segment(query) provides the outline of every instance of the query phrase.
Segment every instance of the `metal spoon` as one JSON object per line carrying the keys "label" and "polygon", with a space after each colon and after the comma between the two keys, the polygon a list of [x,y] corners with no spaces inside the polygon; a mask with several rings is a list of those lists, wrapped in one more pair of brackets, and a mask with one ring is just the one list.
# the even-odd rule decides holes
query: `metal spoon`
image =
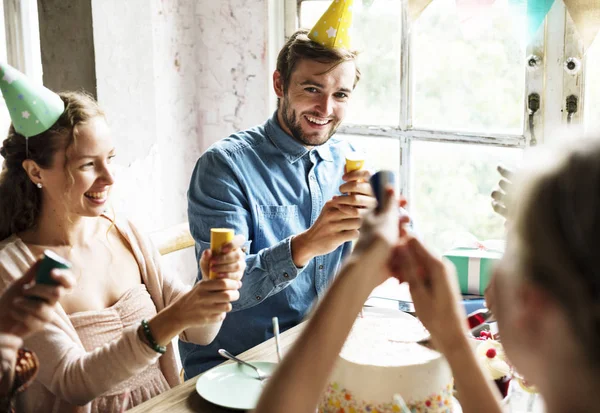
{"label": "metal spoon", "polygon": [[224,349],[219,349],[218,352],[220,355],[226,358],[237,362],[238,363],[245,365],[255,370],[257,374],[259,380],[263,381],[271,377],[271,374],[265,372],[261,370],[257,367],[236,357]]}

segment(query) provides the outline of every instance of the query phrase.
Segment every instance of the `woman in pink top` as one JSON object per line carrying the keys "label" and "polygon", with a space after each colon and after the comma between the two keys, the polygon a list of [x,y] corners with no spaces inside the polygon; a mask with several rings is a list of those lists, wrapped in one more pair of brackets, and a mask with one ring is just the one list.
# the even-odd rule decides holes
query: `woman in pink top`
{"label": "woman in pink top", "polygon": [[[65,108],[49,129],[27,139],[14,129],[22,127],[11,113],[13,123],[0,151],[5,160],[0,178],[0,240],[0,292],[28,269],[43,250],[49,249],[71,261],[77,285],[72,293],[61,298],[50,323],[42,330],[25,340],[25,345],[37,354],[41,364],[36,380],[17,400],[17,410],[25,412],[116,412],[143,402],[179,383],[179,377],[171,342],[174,337],[200,344],[208,344],[213,340],[231,306],[230,302],[238,299],[244,267],[244,255],[238,247],[242,240],[226,245],[218,256],[203,255],[200,262],[203,280],[192,288],[185,286],[161,271],[158,252],[134,226],[106,214],[106,203],[115,178],[110,170],[115,151],[112,136],[101,110],[93,99],[83,93],[60,93]],[[218,279],[208,279],[209,268],[220,275]],[[41,104],[36,98],[20,95],[36,104]],[[6,74],[1,80],[13,80]]]}

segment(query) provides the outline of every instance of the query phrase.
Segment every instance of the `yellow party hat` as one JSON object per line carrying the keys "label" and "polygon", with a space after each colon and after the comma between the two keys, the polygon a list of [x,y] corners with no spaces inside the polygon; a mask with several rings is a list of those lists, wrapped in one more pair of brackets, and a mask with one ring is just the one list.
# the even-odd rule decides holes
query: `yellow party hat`
{"label": "yellow party hat", "polygon": [[338,48],[351,49],[351,37],[349,32],[352,22],[352,14],[353,0],[334,0],[330,6],[321,17],[309,33],[308,37],[312,40],[328,48]]}

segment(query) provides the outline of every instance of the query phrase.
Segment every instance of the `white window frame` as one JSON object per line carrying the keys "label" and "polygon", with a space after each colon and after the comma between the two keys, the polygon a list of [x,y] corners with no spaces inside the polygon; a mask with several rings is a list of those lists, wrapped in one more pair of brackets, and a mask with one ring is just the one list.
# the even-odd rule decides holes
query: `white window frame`
{"label": "white window frame", "polygon": [[[411,71],[410,46],[410,23],[408,17],[408,2],[397,0],[402,2],[400,82],[401,94],[399,127],[393,127],[377,125],[357,125],[346,122],[340,127],[338,133],[357,135],[367,137],[384,137],[398,140],[400,144],[400,192],[410,198],[410,150],[412,141],[423,141],[446,142],[519,148],[527,147],[532,139],[528,125],[529,117],[528,96],[534,92],[540,95],[540,108],[532,117],[537,144],[556,139],[557,125],[567,126],[567,117],[565,106],[566,97],[572,94],[578,97],[578,109],[572,117],[569,127],[580,128],[583,123],[584,85],[584,67],[575,74],[568,73],[564,68],[566,59],[573,57],[583,62],[583,43],[578,38],[573,24],[562,1],[554,3],[536,37],[529,42],[526,49],[527,56],[538,56],[539,65],[529,68],[522,68],[526,71],[524,97],[524,133],[520,135],[502,134],[484,134],[414,128],[411,123],[412,117],[410,99],[412,95],[410,76]],[[297,29],[301,4],[305,1],[330,1],[328,0],[284,0],[284,35],[286,39]]]}
{"label": "white window frame", "polygon": [[42,82],[42,71],[39,26],[37,0],[4,0],[0,7],[3,19],[0,40],[6,44],[6,56],[0,57],[35,81]]}

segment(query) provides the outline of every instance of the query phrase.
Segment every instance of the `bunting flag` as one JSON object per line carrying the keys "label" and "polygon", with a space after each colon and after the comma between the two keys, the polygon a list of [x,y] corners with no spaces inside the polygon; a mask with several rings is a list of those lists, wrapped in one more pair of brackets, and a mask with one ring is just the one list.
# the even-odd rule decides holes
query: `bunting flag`
{"label": "bunting flag", "polygon": [[527,0],[528,33],[530,39],[534,36],[544,21],[545,17],[551,8],[555,0]]}
{"label": "bunting flag", "polygon": [[408,0],[408,6],[409,20],[412,22],[418,19],[422,13],[428,6],[433,0]]}
{"label": "bunting flag", "polygon": [[565,5],[569,13],[584,44],[584,48],[587,50],[591,45],[596,37],[600,28],[600,2],[597,0],[564,0]]}
{"label": "bunting flag", "polygon": [[488,10],[495,2],[495,0],[456,0],[456,8],[461,24],[467,24],[474,20],[479,20]]}

